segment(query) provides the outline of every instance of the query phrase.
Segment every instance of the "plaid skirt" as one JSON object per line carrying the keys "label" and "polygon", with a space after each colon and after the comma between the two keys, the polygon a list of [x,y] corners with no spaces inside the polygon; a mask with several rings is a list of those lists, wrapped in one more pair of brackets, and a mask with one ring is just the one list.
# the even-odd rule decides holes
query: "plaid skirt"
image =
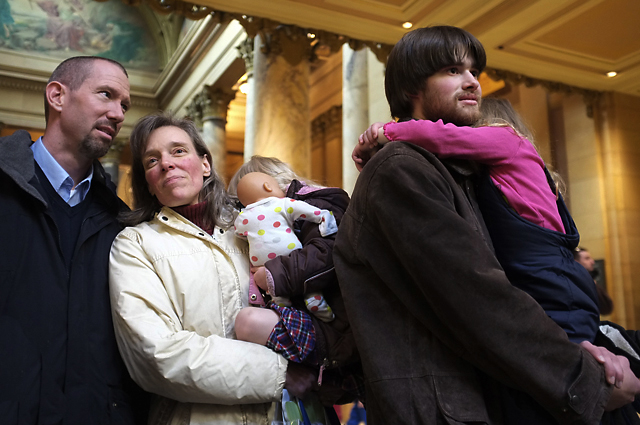
{"label": "plaid skirt", "polygon": [[291,307],[279,306],[270,301],[267,306],[276,312],[280,316],[280,320],[273,329],[266,344],[267,347],[280,354],[288,360],[298,363],[303,363],[317,366],[318,362],[315,352],[316,337],[315,330],[310,315],[303,311]]}

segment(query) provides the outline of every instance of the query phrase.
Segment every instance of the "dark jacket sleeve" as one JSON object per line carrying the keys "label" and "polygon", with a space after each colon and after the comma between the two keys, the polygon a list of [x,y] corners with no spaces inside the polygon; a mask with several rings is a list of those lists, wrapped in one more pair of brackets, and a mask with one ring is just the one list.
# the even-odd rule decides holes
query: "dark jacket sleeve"
{"label": "dark jacket sleeve", "polygon": [[[299,296],[309,292],[320,292],[329,285],[335,285],[337,281],[332,257],[335,235],[324,237],[320,235],[319,226],[315,223],[299,219],[294,225],[294,229],[303,246],[302,249],[296,250],[285,256],[280,256],[266,262],[265,266],[273,277],[276,295],[292,297]],[[291,198],[303,201],[320,208],[332,211],[339,225],[349,201],[348,195],[343,190],[336,188],[329,188],[321,189],[302,195],[297,194],[301,186],[295,179],[287,194]]]}
{"label": "dark jacket sleeve", "polygon": [[597,292],[598,298],[598,304],[599,310],[601,315],[608,315],[612,313],[613,309],[613,302],[611,298],[607,292],[604,288],[597,284],[596,285]]}
{"label": "dark jacket sleeve", "polygon": [[[510,284],[487,243],[467,198],[443,165],[423,149],[394,147],[396,154],[387,153],[385,161],[370,164],[360,176],[368,190],[355,193],[339,238],[339,249],[346,262],[357,263],[361,270],[371,270],[360,284],[374,284],[374,278],[384,283],[390,296],[395,298],[423,325],[424,329],[457,355],[496,380],[527,392],[561,423],[597,423],[612,390],[604,381],[603,368],[581,347],[570,342],[561,328],[548,318],[543,309],[528,295]],[[341,273],[340,280],[357,279],[357,274]]]}

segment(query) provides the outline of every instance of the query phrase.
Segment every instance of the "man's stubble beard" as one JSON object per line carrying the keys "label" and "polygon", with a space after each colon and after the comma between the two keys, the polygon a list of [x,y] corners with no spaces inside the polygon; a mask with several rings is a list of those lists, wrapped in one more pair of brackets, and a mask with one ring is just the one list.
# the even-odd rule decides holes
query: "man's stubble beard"
{"label": "man's stubble beard", "polygon": [[[92,160],[101,158],[107,154],[119,131],[118,127],[107,121],[102,120],[97,122],[89,133],[85,136],[80,145],[80,153]],[[101,126],[107,126],[112,127],[114,134],[113,138],[109,141],[105,141],[99,137],[92,135],[92,132]]]}
{"label": "man's stubble beard", "polygon": [[106,143],[99,138],[88,134],[82,141],[80,148],[80,152],[86,157],[92,160],[99,159],[107,154],[113,141]]}
{"label": "man's stubble beard", "polygon": [[457,107],[457,105],[451,105],[451,107],[444,107],[442,100],[426,98],[422,105],[422,112],[423,116],[430,120],[434,121],[441,120],[445,123],[450,123],[459,126],[473,126],[481,117],[481,113],[479,109],[480,101],[476,107]]}

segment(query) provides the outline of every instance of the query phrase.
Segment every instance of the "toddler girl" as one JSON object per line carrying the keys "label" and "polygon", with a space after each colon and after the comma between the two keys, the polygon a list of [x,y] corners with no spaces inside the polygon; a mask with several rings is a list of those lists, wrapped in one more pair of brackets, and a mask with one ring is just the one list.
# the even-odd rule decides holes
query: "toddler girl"
{"label": "toddler girl", "polygon": [[508,100],[487,98],[482,100],[481,109],[483,117],[480,127],[460,127],[440,121],[418,120],[373,124],[360,138],[360,142],[354,150],[354,160],[360,169],[377,144],[392,141],[404,141],[415,144],[443,159],[453,158],[473,161],[486,167],[488,177],[480,179],[476,188],[477,199],[494,246],[497,257],[512,284],[530,294],[544,309],[549,316],[564,329],[573,342],[587,341],[593,342],[598,328],[599,318],[596,288],[587,271],[573,260],[572,253],[579,241],[579,234],[553,179],[531,141],[531,136]]}

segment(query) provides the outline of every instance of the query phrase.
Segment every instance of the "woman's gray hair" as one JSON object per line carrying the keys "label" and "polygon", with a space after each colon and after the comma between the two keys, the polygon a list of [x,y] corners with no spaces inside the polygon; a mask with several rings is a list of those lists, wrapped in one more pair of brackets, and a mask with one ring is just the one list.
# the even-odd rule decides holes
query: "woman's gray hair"
{"label": "woman's gray hair", "polygon": [[[132,211],[121,214],[121,221],[127,225],[135,225],[142,222],[151,220],[162,206],[158,199],[149,192],[143,162],[143,158],[149,138],[152,132],[161,127],[177,127],[186,132],[192,141],[198,155],[202,158],[206,158],[212,163],[212,158],[210,152],[192,121],[185,118],[177,118],[173,114],[161,112],[142,117],[135,125],[130,137],[130,144],[132,156],[132,174],[131,172],[134,207]],[[206,202],[204,218],[204,225],[212,228],[216,225],[223,228],[231,227],[235,217],[232,201],[224,188],[224,182],[211,166],[211,174],[205,179],[199,195],[200,202]]]}

